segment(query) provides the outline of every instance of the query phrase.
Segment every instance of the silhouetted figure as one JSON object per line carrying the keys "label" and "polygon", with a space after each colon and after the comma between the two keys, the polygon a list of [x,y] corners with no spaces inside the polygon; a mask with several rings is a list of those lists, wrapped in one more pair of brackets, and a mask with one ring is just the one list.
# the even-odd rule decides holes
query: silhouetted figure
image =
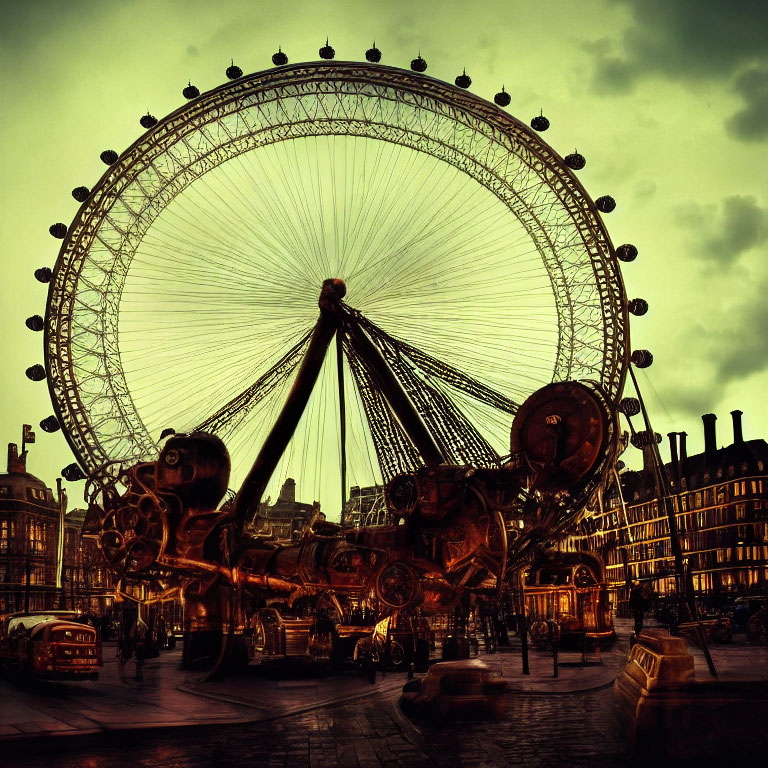
{"label": "silhouetted figure", "polygon": [[631,591],[629,601],[629,606],[634,619],[634,627],[635,635],[637,638],[642,630],[645,613],[649,610],[651,601],[651,591],[649,585],[645,585],[635,584]]}
{"label": "silhouetted figure", "polygon": [[143,667],[146,655],[148,636],[148,627],[138,616],[130,631],[129,640],[136,657],[136,674],[135,678],[138,682],[143,680]]}
{"label": "silhouetted figure", "polygon": [[117,655],[119,675],[121,681],[126,683],[125,670],[125,663],[132,655],[132,651],[129,634],[125,632],[124,626],[121,619],[118,631],[117,646]]}

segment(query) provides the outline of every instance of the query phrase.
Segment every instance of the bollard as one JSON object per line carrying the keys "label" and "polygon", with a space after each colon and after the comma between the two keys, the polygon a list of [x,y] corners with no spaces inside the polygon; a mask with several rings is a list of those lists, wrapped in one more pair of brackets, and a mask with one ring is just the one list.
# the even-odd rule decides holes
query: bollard
{"label": "bollard", "polygon": [[556,641],[554,641],[552,646],[553,648],[553,678],[557,678],[559,673],[558,666],[558,645]]}
{"label": "bollard", "polygon": [[556,621],[552,620],[548,620],[549,638],[552,644],[553,658],[553,678],[557,678],[559,673],[558,664],[558,644],[560,632],[560,628]]}
{"label": "bollard", "polygon": [[518,614],[518,625],[521,638],[522,668],[523,675],[530,675],[529,666],[528,647],[527,624],[524,614]]}

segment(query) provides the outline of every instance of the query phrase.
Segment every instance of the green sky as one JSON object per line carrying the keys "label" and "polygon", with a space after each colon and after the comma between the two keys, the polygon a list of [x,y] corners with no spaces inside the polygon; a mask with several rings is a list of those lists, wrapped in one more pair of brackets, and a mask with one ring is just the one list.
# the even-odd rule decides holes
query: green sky
{"label": "green sky", "polygon": [[[279,43],[294,62],[314,59],[327,34],[340,60],[360,60],[374,38],[388,65],[406,66],[420,48],[432,76],[451,81],[465,67],[473,80],[472,91],[489,99],[503,83],[513,98],[508,111],[527,122],[542,109],[553,125],[543,137],[563,155],[577,147],[589,164],[578,176],[593,197],[610,193],[619,205],[606,219],[613,243],[634,242],[641,256],[623,269],[629,297],[645,297],[651,311],[631,323],[632,346],[650,348],[656,362],[641,378],[657,431],[686,430],[691,453],[702,449],[700,414],[711,411],[719,415],[719,443],[730,442],[730,409],[743,409],[746,438],[768,437],[768,413],[763,400],[768,387],[767,296],[768,190],[768,47],[765,42],[768,6],[763,0],[624,0],[457,3],[453,2],[220,2],[11,2],[4,2],[0,22],[0,75],[4,100],[0,116],[2,320],[5,335],[0,383],[0,432],[5,442],[19,440],[22,422],[35,424],[52,412],[45,384],[28,382],[23,369],[41,359],[42,338],[23,327],[26,316],[44,312],[45,288],[31,277],[36,267],[54,264],[58,243],[47,233],[50,223],[70,221],[78,208],[69,191],[80,184],[92,186],[104,170],[98,156],[106,147],[121,151],[139,136],[138,117],[148,109],[159,118],[182,104],[181,89],[190,80],[204,91],[222,82],[231,57],[247,72],[266,68]],[[64,438],[37,430],[38,440],[29,462],[29,469],[52,485],[60,468],[71,461]]]}

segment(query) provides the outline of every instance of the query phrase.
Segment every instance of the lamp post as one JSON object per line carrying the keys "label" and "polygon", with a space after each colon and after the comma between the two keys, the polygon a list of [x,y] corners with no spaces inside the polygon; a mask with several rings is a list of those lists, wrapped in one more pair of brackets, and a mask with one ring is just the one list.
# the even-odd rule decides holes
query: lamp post
{"label": "lamp post", "polygon": [[25,546],[25,578],[24,601],[24,612],[29,613],[30,593],[30,581],[31,573],[30,550],[29,552],[30,544],[29,540],[27,540]]}

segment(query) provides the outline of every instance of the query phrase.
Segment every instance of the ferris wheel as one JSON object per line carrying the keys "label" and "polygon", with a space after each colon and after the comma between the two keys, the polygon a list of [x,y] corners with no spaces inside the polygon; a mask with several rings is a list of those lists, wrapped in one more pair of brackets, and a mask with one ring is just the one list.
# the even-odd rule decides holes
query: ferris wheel
{"label": "ferris wheel", "polygon": [[[576,151],[563,158],[538,135],[550,125],[541,114],[527,125],[503,111],[511,99],[503,89],[491,103],[469,92],[466,72],[451,84],[429,77],[421,54],[407,70],[383,65],[375,45],[362,62],[338,62],[328,44],[320,49],[321,61],[292,65],[281,50],[273,58],[274,68],[245,76],[234,64],[226,70],[229,81],[205,93],[190,84],[182,91],[188,102],[161,120],[147,114],[139,120],[145,132],[121,154],[108,150],[100,154],[108,169],[93,187],[72,190],[81,206],[70,225],[53,224],[51,234],[63,240],[54,269],[37,269],[38,280],[50,283],[45,316],[26,321],[33,330],[44,330],[44,364],[28,368],[28,377],[47,381],[56,414],[40,423],[47,432],[62,428],[78,463],[68,468],[71,479],[99,474],[109,465],[155,459],[164,429],[213,431],[225,440],[233,459],[233,486],[242,480],[280,412],[310,342],[320,289],[329,277],[345,283],[347,312],[382,356],[450,462],[492,465],[508,452],[511,415],[530,393],[551,381],[595,381],[613,406],[621,396],[628,359],[628,313],[644,314],[643,300],[627,302],[618,262],[636,257],[634,245],[613,247],[601,217],[616,205],[610,196],[592,200],[574,175],[586,162]],[[344,456],[343,479],[361,486],[381,483],[419,460],[347,336],[339,332],[272,480],[303,476],[305,493],[320,499]]]}

